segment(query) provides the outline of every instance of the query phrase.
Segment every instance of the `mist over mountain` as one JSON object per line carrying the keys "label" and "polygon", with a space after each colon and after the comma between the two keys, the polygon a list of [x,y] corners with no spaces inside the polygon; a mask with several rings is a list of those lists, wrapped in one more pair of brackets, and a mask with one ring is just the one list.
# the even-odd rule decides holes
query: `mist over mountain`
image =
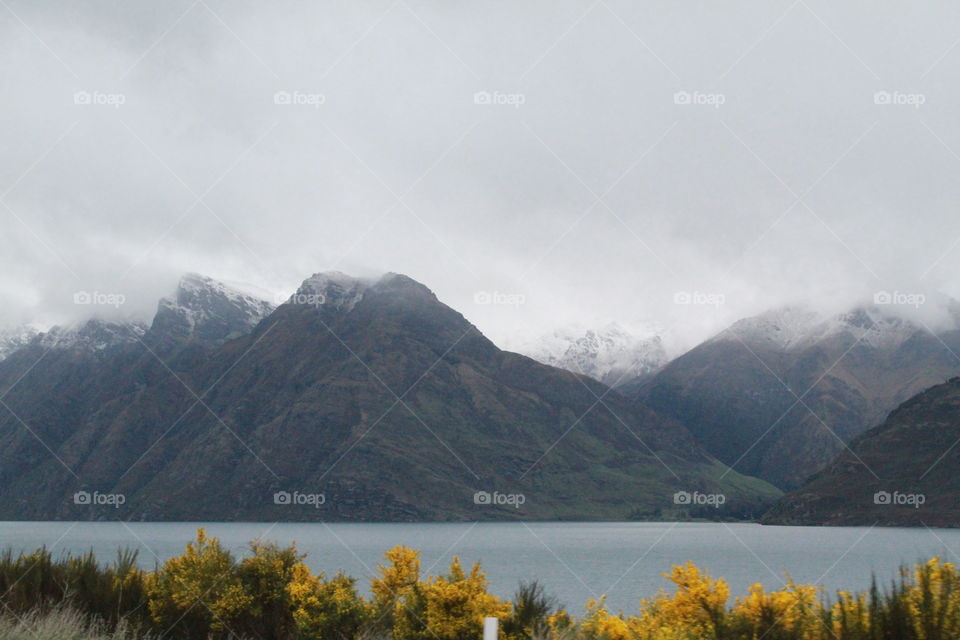
{"label": "mist over mountain", "polygon": [[[73,341],[44,341],[45,333],[0,362],[0,391],[11,411],[0,418],[0,515],[8,519],[315,520],[439,520],[511,518],[618,519],[698,516],[741,517],[761,514],[780,494],[772,485],[728,470],[699,446],[684,425],[628,400],[601,383],[497,348],[460,314],[439,301],[427,287],[399,274],[364,279],[330,271],[307,278],[287,301],[271,311],[270,305],[207,278],[185,276],[175,296],[162,301],[150,327],[92,321],[72,330]],[[724,509],[705,512],[675,499],[676,492],[724,494]],[[124,495],[124,504],[104,510],[75,500],[76,495]],[[323,504],[277,501],[282,496],[323,496]]]}
{"label": "mist over mountain", "polygon": [[540,362],[589,376],[606,384],[614,387],[649,375],[666,363],[668,358],[661,336],[656,333],[658,327],[651,327],[641,333],[634,333],[613,322],[594,329],[586,329],[582,327],[566,327],[517,346],[515,350]]}
{"label": "mist over mountain", "polygon": [[[669,363],[654,378],[626,384],[623,389],[649,406],[684,423],[713,455],[742,472],[765,479],[782,488],[794,488],[829,462],[849,440],[882,421],[890,410],[920,391],[960,373],[960,336],[957,303],[947,300],[937,310],[927,309],[924,316],[911,318],[911,314],[884,304],[860,307],[828,317],[805,308],[783,308],[738,321],[724,331]],[[935,330],[929,323],[934,316],[938,319]]]}

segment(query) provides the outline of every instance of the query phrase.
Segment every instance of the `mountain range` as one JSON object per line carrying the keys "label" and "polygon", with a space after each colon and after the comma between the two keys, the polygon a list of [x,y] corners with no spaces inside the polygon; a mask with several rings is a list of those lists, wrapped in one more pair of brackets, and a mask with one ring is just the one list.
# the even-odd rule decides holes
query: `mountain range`
{"label": "mountain range", "polygon": [[564,327],[518,346],[515,350],[542,363],[586,375],[614,387],[627,382],[641,380],[655,372],[669,360],[657,327],[652,326],[639,333],[631,332],[614,321],[598,328]]}
{"label": "mountain range", "polygon": [[[781,495],[771,484],[729,470],[701,446],[682,423],[627,398],[598,381],[497,348],[460,314],[440,302],[427,287],[397,273],[366,280],[337,273],[321,273],[306,279],[293,296],[278,306],[209,278],[188,274],[172,297],[161,301],[151,325],[95,320],[34,335],[0,361],[0,517],[7,519],[321,520],[604,519],[757,516]],[[697,496],[724,495],[723,509],[697,501]]]}
{"label": "mountain range", "polygon": [[785,496],[781,502],[764,517],[765,523],[795,525],[878,525],[954,527],[960,523],[960,477],[957,473],[960,457],[960,378],[929,388],[896,408],[883,423],[858,436],[828,467],[817,474],[803,487]]}
{"label": "mountain range", "polygon": [[[942,320],[933,326],[883,304],[863,305],[833,316],[791,306],[744,319],[671,361],[656,327],[635,333],[615,324],[561,329],[521,346],[524,355],[502,350],[423,285],[401,274],[365,279],[328,271],[309,277],[288,299],[276,302],[258,290],[187,273],[148,323],[97,318],[42,331],[31,325],[0,334],[0,519],[278,520],[366,520],[755,518],[781,524],[954,524],[960,489],[950,477],[960,438],[960,378],[960,346],[960,304],[947,300]],[[926,509],[898,509],[899,496],[924,494]],[[76,496],[123,496],[121,504],[85,503]],[[888,493],[894,506],[869,502]],[[708,500],[723,495],[722,508]]]}
{"label": "mountain range", "polygon": [[726,330],[670,362],[652,377],[631,381],[621,391],[649,407],[684,424],[713,456],[744,474],[760,477],[785,490],[796,488],[831,461],[853,437],[880,423],[892,409],[922,390],[960,373],[960,327],[958,305],[952,302],[947,305],[948,320],[935,331],[882,305],[862,306],[841,314],[825,316],[802,308],[779,309],[736,322]]}

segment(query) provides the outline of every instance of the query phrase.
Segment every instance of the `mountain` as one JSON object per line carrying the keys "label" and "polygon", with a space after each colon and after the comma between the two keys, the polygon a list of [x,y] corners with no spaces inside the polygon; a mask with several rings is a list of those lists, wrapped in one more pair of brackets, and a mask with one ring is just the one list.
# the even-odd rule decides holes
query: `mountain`
{"label": "mountain", "polygon": [[852,437],[879,423],[891,409],[920,391],[960,372],[960,335],[956,303],[947,304],[948,319],[934,335],[923,324],[884,306],[863,306],[839,315],[824,316],[801,308],[783,308],[738,321],[718,335],[669,363],[651,379],[624,384],[623,391],[646,405],[685,424],[710,453],[745,474],[758,476],[784,489],[795,488],[830,461]]}
{"label": "mountain", "polygon": [[740,517],[764,511],[781,493],[768,484],[727,470],[699,446],[683,426],[617,394],[599,382],[500,349],[423,285],[396,273],[368,280],[327,272],[307,279],[293,296],[244,335],[223,342],[167,341],[156,319],[141,341],[120,345],[97,358],[54,354],[28,370],[41,347],[35,344],[0,363],[0,391],[12,412],[0,413],[0,517],[11,519],[297,520],[463,520],[516,518],[613,519],[693,516]]}
{"label": "mountain", "polygon": [[229,340],[249,333],[261,320],[272,312],[275,306],[263,297],[237,286],[233,286],[198,274],[188,274],[182,277],[174,295],[161,300],[151,328],[152,337],[165,341],[195,341],[208,346],[218,346]]}
{"label": "mountain", "polygon": [[895,409],[883,423],[858,436],[832,463],[799,489],[786,495],[764,518],[764,523],[799,525],[880,525],[950,527],[960,526],[960,476],[956,473],[960,460],[960,378],[954,378],[915,396]]}
{"label": "mountain", "polygon": [[142,338],[146,333],[147,327],[142,323],[134,321],[110,321],[97,318],[93,318],[68,326],[55,326],[46,332],[38,334],[28,344],[51,350],[93,353],[107,351],[118,346],[135,342]]}
{"label": "mountain", "polygon": [[562,328],[520,346],[515,350],[542,363],[589,376],[608,385],[613,386],[650,375],[667,362],[667,355],[660,336],[650,330],[641,335],[631,333],[616,323],[610,323],[598,329],[585,329],[578,327]]}
{"label": "mountain", "polygon": [[37,329],[29,325],[25,325],[10,329],[0,330],[0,360],[4,359],[12,353],[25,346],[40,332]]}

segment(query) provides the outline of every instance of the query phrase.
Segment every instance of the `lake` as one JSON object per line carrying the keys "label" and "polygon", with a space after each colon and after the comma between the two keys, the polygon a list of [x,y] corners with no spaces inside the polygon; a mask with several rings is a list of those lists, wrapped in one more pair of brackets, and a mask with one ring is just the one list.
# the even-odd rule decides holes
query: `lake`
{"label": "lake", "polygon": [[[659,575],[675,564],[689,560],[730,582],[733,595],[742,595],[754,581],[774,589],[782,586],[785,571],[797,581],[824,584],[829,590],[868,588],[872,571],[885,583],[894,577],[898,566],[937,555],[957,562],[960,545],[960,530],[887,528],[762,526],[754,524],[680,523],[536,523],[528,523],[326,524],[212,523],[201,525],[239,555],[251,539],[262,537],[283,544],[295,541],[314,571],[336,572],[339,568],[360,579],[360,587],[366,592],[371,575],[385,550],[400,543],[422,550],[422,568],[433,573],[445,572],[451,556],[458,553],[465,565],[480,560],[497,595],[510,597],[520,580],[537,578],[572,611],[579,613],[587,599],[605,593],[612,608],[634,613],[639,600],[671,585]],[[118,547],[139,548],[141,564],[147,568],[182,551],[185,543],[194,536],[198,523],[1,522],[0,531],[1,546],[30,550],[44,544],[58,552],[95,551],[102,561],[114,559]]]}

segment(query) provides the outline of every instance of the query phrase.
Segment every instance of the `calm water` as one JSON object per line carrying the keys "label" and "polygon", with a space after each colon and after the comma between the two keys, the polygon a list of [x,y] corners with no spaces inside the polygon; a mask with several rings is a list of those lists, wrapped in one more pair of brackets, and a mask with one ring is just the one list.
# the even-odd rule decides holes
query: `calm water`
{"label": "calm water", "polygon": [[[868,587],[871,571],[886,581],[893,577],[899,564],[937,555],[957,561],[956,551],[960,551],[960,530],[776,527],[742,524],[686,523],[580,523],[328,524],[211,523],[203,526],[240,555],[248,541],[261,536],[282,544],[295,541],[314,571],[334,572],[339,569],[359,578],[364,591],[384,550],[401,543],[422,550],[422,567],[434,573],[445,572],[451,556],[458,553],[465,564],[480,560],[497,595],[510,596],[520,579],[538,578],[571,610],[580,611],[587,598],[606,593],[611,607],[633,612],[639,600],[670,584],[659,576],[674,564],[690,560],[729,581],[735,596],[744,592],[749,584],[760,581],[770,588],[780,587],[786,570],[798,581],[820,583],[831,589]],[[103,559],[112,559],[118,547],[138,548],[145,568],[180,552],[199,526],[194,523],[55,523],[1,522],[0,545],[30,550],[44,543],[56,551],[82,552],[92,549]]]}

